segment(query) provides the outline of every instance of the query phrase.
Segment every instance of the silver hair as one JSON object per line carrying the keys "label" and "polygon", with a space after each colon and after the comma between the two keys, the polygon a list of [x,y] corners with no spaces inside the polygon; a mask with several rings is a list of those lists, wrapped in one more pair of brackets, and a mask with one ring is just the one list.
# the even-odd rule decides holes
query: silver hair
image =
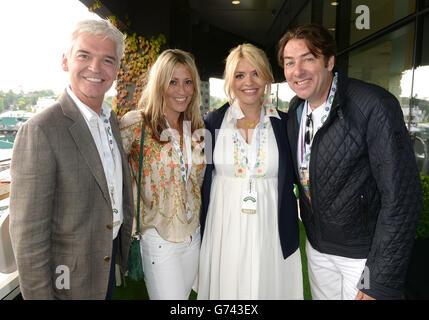
{"label": "silver hair", "polygon": [[85,33],[96,35],[103,35],[107,38],[113,41],[116,45],[117,63],[119,67],[120,62],[125,50],[125,40],[126,36],[119,30],[108,20],[84,20],[77,23],[74,28],[71,34],[71,39],[67,50],[67,54],[69,55],[75,41],[80,34]]}

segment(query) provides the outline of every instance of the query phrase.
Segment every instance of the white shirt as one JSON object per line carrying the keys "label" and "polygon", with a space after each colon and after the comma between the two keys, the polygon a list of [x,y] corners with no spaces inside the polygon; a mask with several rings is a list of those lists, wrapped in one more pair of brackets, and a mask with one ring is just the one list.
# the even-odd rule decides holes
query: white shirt
{"label": "white shirt", "polygon": [[[123,184],[121,155],[117,143],[113,137],[113,155],[109,145],[107,133],[101,117],[89,107],[80,101],[68,86],[67,88],[67,92],[75,103],[85,120],[87,124],[96,145],[104,170],[112,205],[113,225],[113,240],[117,237],[121,225],[123,221],[122,184]],[[109,105],[103,102],[102,108],[106,115],[110,115],[112,111]]]}
{"label": "white shirt", "polygon": [[[300,168],[302,165],[302,161],[304,148],[303,144],[305,144],[304,139],[307,128],[306,127],[307,115],[312,114],[313,128],[313,138],[318,130],[323,126],[322,117],[325,115],[324,110],[325,103],[313,110],[313,112],[306,100],[304,105],[300,125],[300,130],[298,140],[299,141],[298,146],[298,150],[297,154],[298,160],[298,167]],[[309,146],[311,150],[313,140],[312,138]],[[309,159],[308,164],[309,166]]]}

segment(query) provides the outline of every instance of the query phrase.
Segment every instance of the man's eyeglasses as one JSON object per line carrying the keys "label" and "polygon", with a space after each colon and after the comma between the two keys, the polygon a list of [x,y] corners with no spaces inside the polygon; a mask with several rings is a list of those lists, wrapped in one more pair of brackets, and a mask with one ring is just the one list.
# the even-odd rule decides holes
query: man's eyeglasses
{"label": "man's eyeglasses", "polygon": [[[313,136],[313,126],[312,113],[311,113],[307,115],[306,126],[305,139],[305,143],[309,145],[311,143]],[[310,126],[311,124],[311,128],[310,130]],[[310,131],[311,129],[311,133]]]}

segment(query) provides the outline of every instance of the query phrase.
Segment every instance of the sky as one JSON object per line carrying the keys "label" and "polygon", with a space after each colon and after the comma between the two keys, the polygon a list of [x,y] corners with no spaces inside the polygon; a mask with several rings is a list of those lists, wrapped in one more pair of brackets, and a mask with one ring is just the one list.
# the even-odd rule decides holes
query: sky
{"label": "sky", "polygon": [[0,90],[4,92],[12,89],[16,94],[21,90],[25,92],[36,90],[51,89],[57,94],[62,92],[68,83],[68,74],[61,69],[61,58],[69,40],[69,35],[75,23],[81,20],[91,18],[100,19],[97,15],[90,13],[86,7],[78,0],[0,0],[0,11],[2,15],[0,22],[0,41],[1,45],[0,56]]}
{"label": "sky", "polygon": [[[0,41],[1,45],[0,56],[0,91],[6,92],[12,89],[15,93],[51,89],[57,94],[61,94],[68,83],[69,74],[61,69],[61,57],[69,42],[69,35],[76,22],[86,19],[101,19],[98,15],[89,12],[87,7],[78,0],[0,0],[0,11],[2,15],[0,22]],[[226,99],[223,89],[223,80],[215,79],[210,79],[210,85],[211,95]],[[293,94],[286,84],[281,84],[278,97],[283,100],[290,100]],[[114,86],[106,95],[115,95]],[[272,91],[277,90],[274,85]]]}

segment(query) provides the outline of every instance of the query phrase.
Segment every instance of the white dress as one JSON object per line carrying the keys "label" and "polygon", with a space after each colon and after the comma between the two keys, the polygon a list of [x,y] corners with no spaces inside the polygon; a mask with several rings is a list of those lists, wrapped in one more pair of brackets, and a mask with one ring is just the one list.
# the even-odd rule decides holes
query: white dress
{"label": "white dress", "polygon": [[[198,291],[198,299],[303,299],[303,292],[301,258],[299,249],[284,261],[279,238],[278,225],[278,152],[276,141],[269,117],[278,115],[274,108],[266,108],[264,123],[261,135],[256,172],[257,214],[241,213],[241,198],[243,190],[248,187],[248,171],[242,161],[234,143],[234,118],[240,119],[242,113],[238,106],[233,104],[226,113],[217,139],[213,157],[215,168],[211,189],[210,200],[200,255]],[[240,139],[249,158],[253,151],[257,138],[256,129],[249,146],[239,133],[235,137]]]}

